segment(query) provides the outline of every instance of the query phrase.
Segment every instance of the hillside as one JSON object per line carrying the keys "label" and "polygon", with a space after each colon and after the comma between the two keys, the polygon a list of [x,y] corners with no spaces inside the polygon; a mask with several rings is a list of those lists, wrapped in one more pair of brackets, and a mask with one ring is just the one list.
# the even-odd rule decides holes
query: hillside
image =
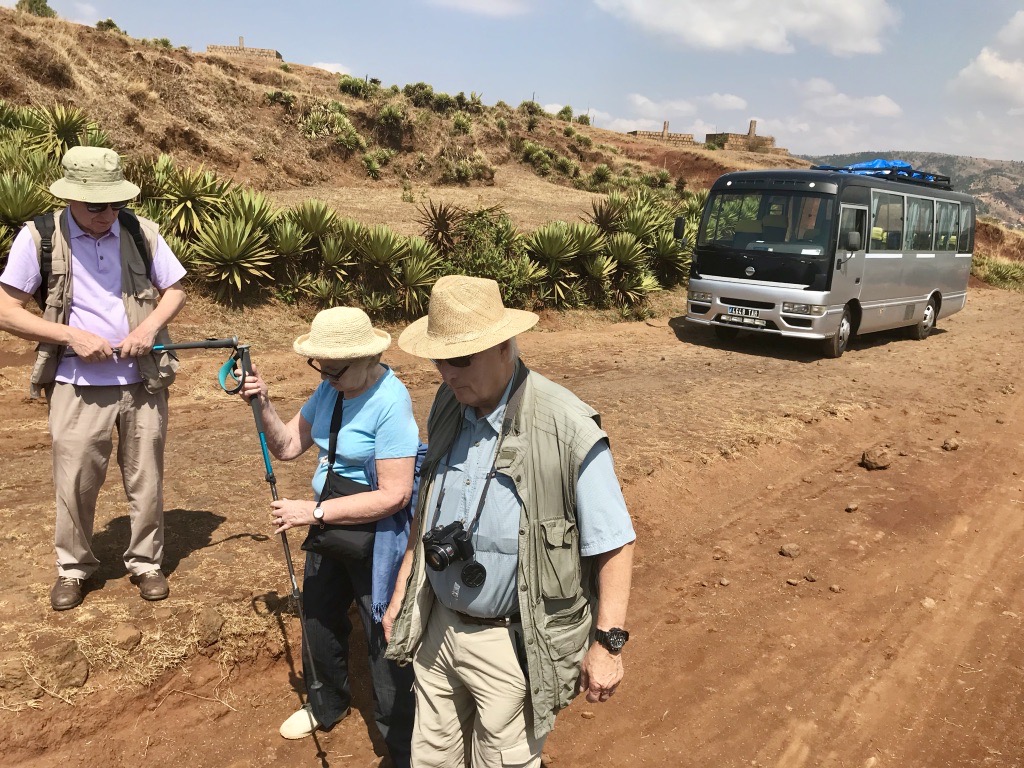
{"label": "hillside", "polygon": [[[609,166],[615,180],[664,172],[661,183],[671,188],[680,178],[691,191],[705,187],[724,171],[769,165],[804,166],[806,162],[792,157],[695,149],[681,150],[576,123],[569,124],[540,112],[535,120],[513,105],[484,106],[475,93],[447,97],[456,109],[419,108],[398,86],[380,85],[363,98],[339,91],[339,76],[316,68],[195,53],[59,20],[38,18],[0,7],[0,47],[5,53],[5,67],[0,70],[0,98],[15,106],[72,103],[98,122],[119,152],[129,157],[173,156],[179,165],[203,166],[237,182],[248,184],[288,203],[311,196],[355,208],[351,215],[368,223],[384,222],[406,232],[413,226],[415,206],[406,203],[451,196],[469,205],[504,203],[516,224],[539,226],[538,209],[551,218],[574,219],[590,206],[592,194],[581,180],[601,165]],[[311,135],[313,118],[331,109],[342,111],[365,141],[366,149],[342,147],[333,135]],[[540,145],[561,162],[528,164],[522,160],[524,141]],[[380,165],[371,179],[368,163]],[[460,112],[469,121],[456,125]]]}
{"label": "hillside", "polygon": [[1017,161],[1006,161],[933,153],[906,151],[878,151],[848,154],[805,157],[813,164],[846,165],[876,158],[903,159],[914,167],[947,175],[951,178],[954,188],[974,195],[978,203],[979,214],[990,216],[1012,227],[1024,227],[1024,163]]}

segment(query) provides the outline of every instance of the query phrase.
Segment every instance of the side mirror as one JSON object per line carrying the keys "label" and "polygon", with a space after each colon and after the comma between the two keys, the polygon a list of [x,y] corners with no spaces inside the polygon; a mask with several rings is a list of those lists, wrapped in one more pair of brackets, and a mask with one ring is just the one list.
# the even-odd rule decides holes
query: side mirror
{"label": "side mirror", "polygon": [[674,224],[673,237],[677,240],[684,240],[685,238],[686,221],[685,217],[676,217]]}
{"label": "side mirror", "polygon": [[861,233],[857,231],[850,231],[846,233],[846,240],[843,248],[848,251],[858,251],[862,248],[861,239]]}

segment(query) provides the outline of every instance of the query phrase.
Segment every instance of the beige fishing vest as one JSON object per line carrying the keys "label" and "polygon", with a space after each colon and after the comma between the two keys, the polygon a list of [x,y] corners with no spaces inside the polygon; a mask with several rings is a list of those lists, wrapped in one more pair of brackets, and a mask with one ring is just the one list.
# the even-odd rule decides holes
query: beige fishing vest
{"label": "beige fishing vest", "polygon": [[[522,502],[519,534],[518,593],[527,660],[534,736],[539,737],[551,731],[556,714],[575,697],[581,662],[588,649],[593,629],[596,589],[592,583],[591,560],[580,556],[575,497],[580,466],[593,446],[607,436],[600,428],[598,414],[566,389],[531,371],[512,430],[501,446],[495,469],[511,479]],[[386,655],[399,663],[410,663],[426,626],[435,597],[425,574],[422,542],[418,542],[403,604],[394,624]],[[425,532],[427,509],[436,470],[462,425],[461,407],[449,388],[443,385],[435,398],[428,421],[428,450],[422,470],[417,515],[420,537]]]}
{"label": "beige fishing vest", "polygon": [[[150,280],[145,260],[139,252],[131,235],[122,224],[120,229],[121,281],[122,298],[130,328],[134,330],[156,307],[162,295]],[[53,238],[52,262],[43,315],[44,320],[66,325],[69,319],[73,285],[70,239],[67,221],[68,209],[54,211],[55,227]],[[140,373],[147,390],[155,392],[168,387],[174,380],[178,366],[177,358],[170,352],[155,352],[136,358]],[[37,347],[37,357],[30,376],[30,397],[37,398],[44,389],[55,381],[57,369],[67,346],[42,341]],[[158,246],[158,227],[154,222],[138,217],[141,230],[151,254],[155,254]],[[40,235],[33,222],[27,224],[39,254],[41,246]],[[155,344],[169,344],[170,338],[167,329],[163,328],[157,334]]]}

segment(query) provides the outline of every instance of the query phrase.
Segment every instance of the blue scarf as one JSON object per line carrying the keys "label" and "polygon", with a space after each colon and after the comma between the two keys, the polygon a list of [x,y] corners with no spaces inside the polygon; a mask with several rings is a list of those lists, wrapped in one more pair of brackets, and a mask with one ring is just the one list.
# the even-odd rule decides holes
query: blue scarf
{"label": "blue scarf", "polygon": [[[398,572],[407,548],[411,523],[416,507],[420,482],[420,471],[428,445],[420,443],[417,451],[413,487],[409,504],[390,516],[377,521],[374,540],[371,573],[371,583],[372,617],[375,622],[381,622],[392,597]],[[378,488],[375,460],[371,455],[365,466],[368,483],[373,491]]]}

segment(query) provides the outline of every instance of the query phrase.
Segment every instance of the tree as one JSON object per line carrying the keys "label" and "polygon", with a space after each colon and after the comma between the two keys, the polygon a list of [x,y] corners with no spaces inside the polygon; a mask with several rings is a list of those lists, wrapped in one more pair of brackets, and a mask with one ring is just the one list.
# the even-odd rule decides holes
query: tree
{"label": "tree", "polygon": [[24,12],[41,17],[53,18],[57,16],[56,12],[51,8],[45,0],[18,0],[15,6],[16,10]]}

